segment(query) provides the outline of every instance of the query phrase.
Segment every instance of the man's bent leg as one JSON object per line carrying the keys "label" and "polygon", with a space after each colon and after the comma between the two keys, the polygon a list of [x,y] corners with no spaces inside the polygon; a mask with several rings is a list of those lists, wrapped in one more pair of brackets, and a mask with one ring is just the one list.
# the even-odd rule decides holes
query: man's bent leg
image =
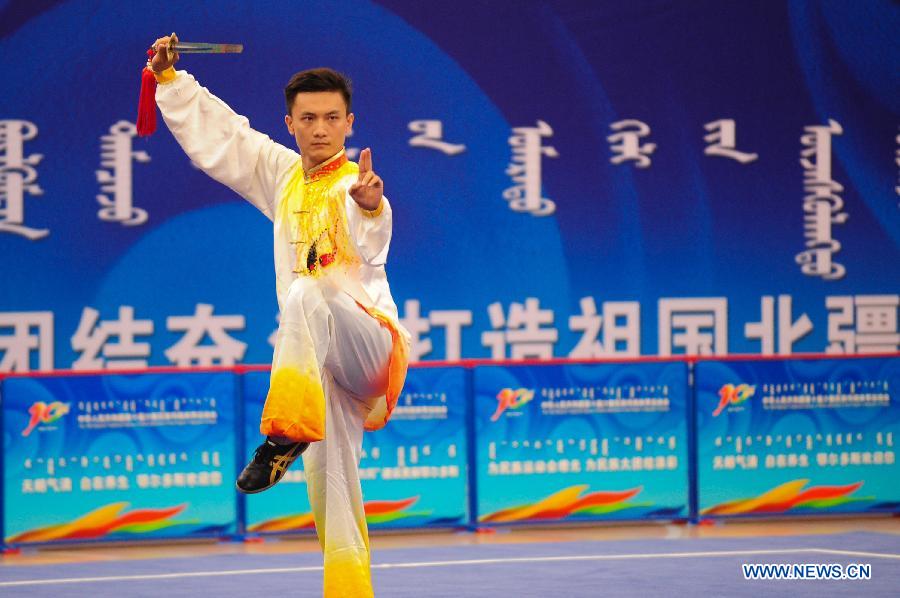
{"label": "man's bent leg", "polygon": [[363,310],[349,294],[331,289],[324,289],[323,293],[334,323],[332,342],[326,357],[324,366],[334,377],[336,382],[343,388],[372,407],[372,399],[384,394],[387,386],[389,365],[391,356],[392,340],[390,332],[375,319]]}
{"label": "man's bent leg", "polygon": [[257,449],[252,459],[240,474],[236,483],[237,489],[245,493],[256,493],[267,489],[279,481],[291,465],[308,446],[310,441],[321,439],[325,432],[325,399],[320,373],[330,342],[332,326],[330,313],[316,281],[308,277],[295,280],[289,290],[277,336],[269,394],[264,407],[260,428],[267,438]]}
{"label": "man's bent leg", "polygon": [[332,327],[331,316],[317,281],[309,277],[301,277],[294,281],[289,288],[276,339],[269,393],[264,407],[260,428],[261,432],[267,436],[282,437],[294,441],[314,442],[323,438],[325,434],[325,400],[322,385],[321,371],[331,340]]}

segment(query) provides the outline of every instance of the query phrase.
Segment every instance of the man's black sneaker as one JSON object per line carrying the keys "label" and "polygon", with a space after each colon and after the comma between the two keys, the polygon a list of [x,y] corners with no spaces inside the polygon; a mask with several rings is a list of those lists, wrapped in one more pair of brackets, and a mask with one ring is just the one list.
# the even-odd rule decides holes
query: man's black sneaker
{"label": "man's black sneaker", "polygon": [[286,444],[279,444],[272,441],[267,438],[256,450],[253,458],[241,472],[236,482],[237,489],[242,493],[249,494],[261,492],[275,485],[284,475],[289,466],[304,452],[310,443],[301,442]]}

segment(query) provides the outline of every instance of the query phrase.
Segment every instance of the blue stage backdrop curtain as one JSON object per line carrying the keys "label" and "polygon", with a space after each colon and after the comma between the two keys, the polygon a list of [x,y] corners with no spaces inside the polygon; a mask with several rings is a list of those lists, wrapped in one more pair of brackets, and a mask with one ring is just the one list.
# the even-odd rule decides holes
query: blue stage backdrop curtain
{"label": "blue stage backdrop curtain", "polygon": [[896,352],[900,243],[899,12],[894,2],[565,1],[434,2],[345,0],[341,2],[209,1],[162,3],[108,1],[28,2],[0,2],[0,359],[0,370],[95,369],[269,362],[277,322],[270,224],[260,212],[192,166],[163,124],[150,139],[133,136],[141,70],[149,44],[174,30],[185,40],[244,43],[242,55],[184,55],[179,65],[280,144],[295,145],[284,125],[283,87],[295,71],[329,64],[354,79],[356,124],[346,144],[351,157],[369,146],[394,210],[394,236],[387,270],[403,321],[412,331],[415,360],[629,355]]}

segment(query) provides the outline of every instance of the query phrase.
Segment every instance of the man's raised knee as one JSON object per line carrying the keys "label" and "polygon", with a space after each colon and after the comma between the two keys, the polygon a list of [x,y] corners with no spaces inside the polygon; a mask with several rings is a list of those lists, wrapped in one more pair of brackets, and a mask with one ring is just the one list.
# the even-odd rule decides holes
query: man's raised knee
{"label": "man's raised knee", "polygon": [[306,276],[302,276],[293,281],[288,290],[287,297],[285,301],[285,312],[288,314],[309,313],[324,302],[317,280],[311,277]]}

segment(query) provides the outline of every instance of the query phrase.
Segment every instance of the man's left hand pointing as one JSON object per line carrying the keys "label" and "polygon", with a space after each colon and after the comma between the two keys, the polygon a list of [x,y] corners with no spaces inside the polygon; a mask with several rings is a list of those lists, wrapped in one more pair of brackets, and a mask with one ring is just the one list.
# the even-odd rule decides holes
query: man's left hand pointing
{"label": "man's left hand pointing", "polygon": [[366,147],[360,154],[358,163],[359,167],[359,173],[357,181],[350,187],[349,192],[351,196],[362,209],[370,211],[376,210],[380,204],[383,193],[383,180],[372,170],[372,153],[370,149]]}

